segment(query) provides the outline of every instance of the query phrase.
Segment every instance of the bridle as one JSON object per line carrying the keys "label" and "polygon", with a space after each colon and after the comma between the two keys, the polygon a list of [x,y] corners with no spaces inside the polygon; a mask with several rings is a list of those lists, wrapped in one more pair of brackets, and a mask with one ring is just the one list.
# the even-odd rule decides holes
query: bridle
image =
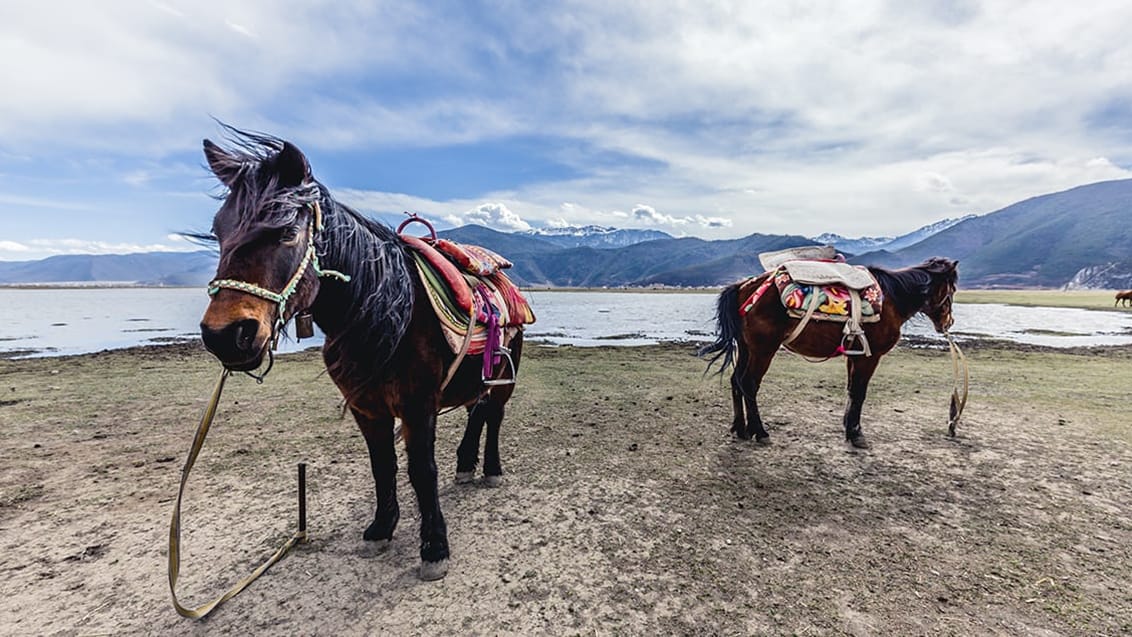
{"label": "bridle", "polygon": [[[935,313],[941,314],[946,310],[948,316],[953,321],[952,313],[953,297],[955,290],[954,285],[948,284],[948,289],[946,293],[937,296],[933,294],[933,298],[924,304],[920,310],[930,317]],[[947,331],[946,328],[943,333],[946,335]]]}
{"label": "bridle", "polygon": [[313,219],[307,224],[306,237],[307,247],[303,257],[295,272],[281,291],[276,292],[255,284],[234,279],[216,279],[210,282],[207,289],[209,295],[214,296],[222,289],[229,289],[259,297],[276,304],[276,317],[269,342],[269,362],[268,369],[258,376],[249,373],[260,382],[270,369],[273,358],[272,352],[277,345],[278,337],[287,321],[287,302],[294,294],[308,267],[313,268],[317,277],[332,277],[344,282],[349,282],[352,277],[339,271],[321,268],[315,245],[315,235],[323,230],[321,206],[317,200],[310,204]]}

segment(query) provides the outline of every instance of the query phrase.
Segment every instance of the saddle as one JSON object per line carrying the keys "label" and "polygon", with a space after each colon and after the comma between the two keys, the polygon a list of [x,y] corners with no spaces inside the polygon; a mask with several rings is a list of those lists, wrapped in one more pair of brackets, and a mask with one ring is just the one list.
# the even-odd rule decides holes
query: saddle
{"label": "saddle", "polygon": [[[533,312],[521,292],[502,270],[512,267],[511,262],[484,247],[456,243],[437,238],[431,224],[414,214],[396,230],[408,248],[419,273],[431,305],[438,318],[446,340],[454,353],[461,357],[468,354],[484,354],[483,379],[487,385],[513,383],[513,379],[499,381],[491,380],[505,358],[514,370],[508,345],[524,324],[536,322]],[[431,236],[423,238],[407,235],[402,232],[406,225],[414,221],[427,225]]]}
{"label": "saddle", "polygon": [[[776,264],[762,284],[740,307],[740,314],[744,315],[752,309],[755,302],[771,285],[775,285],[788,315],[800,321],[783,345],[787,346],[797,338],[811,319],[840,322],[844,323],[843,338],[835,354],[858,355],[872,355],[861,324],[879,321],[883,302],[883,294],[875,278],[866,268],[828,259],[781,259],[781,251],[766,259],[760,254],[760,261]],[[851,349],[854,342],[859,345],[859,349]]]}

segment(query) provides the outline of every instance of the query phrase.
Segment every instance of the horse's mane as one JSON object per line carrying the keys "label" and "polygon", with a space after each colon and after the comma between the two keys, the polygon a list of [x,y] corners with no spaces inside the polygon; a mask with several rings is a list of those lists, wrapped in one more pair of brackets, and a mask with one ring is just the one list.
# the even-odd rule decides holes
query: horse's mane
{"label": "horse's mane", "polygon": [[[919,265],[897,270],[892,270],[880,267],[868,266],[869,271],[875,276],[885,296],[886,302],[894,303],[898,312],[904,316],[915,312],[922,306],[938,282],[954,285],[957,281],[957,274],[953,261],[940,257],[932,257]],[[941,281],[936,281],[942,276],[947,278]]]}
{"label": "horse's mane", "polygon": [[[360,369],[343,370],[358,379],[369,374],[361,369],[379,370],[392,358],[409,325],[414,299],[409,259],[403,243],[389,227],[369,219],[333,198],[325,186],[313,179],[295,187],[280,187],[275,163],[284,145],[283,140],[270,135],[242,130],[220,123],[225,132],[227,158],[221,168],[230,184],[217,198],[225,201],[225,206],[240,212],[235,230],[238,235],[293,226],[302,209],[318,201],[321,207],[324,227],[315,240],[321,266],[346,273],[352,278],[346,286],[348,300],[345,308],[338,308],[344,329],[327,337],[327,346],[338,366],[357,365]],[[193,239],[216,241],[215,236],[185,233]]]}
{"label": "horse's mane", "polygon": [[[282,187],[279,182],[276,161],[285,141],[270,135],[238,129],[221,123],[224,129],[227,155],[220,169],[226,173],[229,186],[213,196],[226,202],[226,206],[242,213],[237,219],[236,232],[240,234],[294,226],[299,212],[322,197],[321,185],[314,181],[293,187]],[[236,242],[243,242],[243,238],[236,237]]]}
{"label": "horse's mane", "polygon": [[[325,228],[319,237],[320,259],[324,266],[348,273],[352,277],[347,285],[350,299],[347,307],[342,309],[350,319],[342,332],[328,339],[327,348],[336,349],[364,343],[367,353],[365,366],[378,371],[393,356],[409,325],[414,301],[413,279],[410,273],[410,260],[404,244],[391,228],[367,218],[345,205],[333,199],[327,190],[320,185]],[[334,357],[341,365],[357,357],[343,355]]]}

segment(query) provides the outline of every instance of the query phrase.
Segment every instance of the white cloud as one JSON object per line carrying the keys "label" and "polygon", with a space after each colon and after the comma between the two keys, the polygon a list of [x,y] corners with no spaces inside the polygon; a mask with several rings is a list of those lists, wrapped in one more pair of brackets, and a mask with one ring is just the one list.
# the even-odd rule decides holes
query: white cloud
{"label": "white cloud", "polygon": [[723,217],[706,217],[702,215],[695,215],[695,222],[706,228],[730,228],[733,224],[732,219]]}
{"label": "white cloud", "polygon": [[652,225],[681,225],[687,223],[687,219],[679,219],[657,212],[653,207],[642,204],[637,204],[632,211],[632,218],[639,222]]}
{"label": "white cloud", "polygon": [[31,248],[28,246],[17,242],[9,241],[0,241],[0,254],[9,253],[25,253],[30,252]]}
{"label": "white cloud", "polygon": [[0,261],[27,260],[36,260],[52,256],[72,254],[125,254],[145,252],[181,252],[201,250],[200,246],[192,243],[177,235],[170,234],[166,237],[167,241],[162,243],[141,244],[135,243],[98,241],[74,238],[44,239],[32,239],[24,241],[0,241]]}
{"label": "white cloud", "polygon": [[[1132,49],[1126,41],[1132,6],[1122,0],[1081,3],[894,3],[883,0],[825,4],[703,2],[634,4],[573,0],[544,9],[513,2],[451,19],[429,3],[342,3],[329,0],[114,4],[71,2],[63,22],[56,3],[15,0],[0,5],[0,77],[5,77],[5,98],[0,101],[0,161],[70,144],[161,158],[198,144],[207,115],[294,138],[315,155],[343,149],[508,144],[521,137],[553,140],[537,159],[568,166],[572,177],[535,179],[440,201],[417,193],[335,191],[345,202],[382,215],[412,210],[452,223],[479,222],[503,229],[562,222],[664,226],[716,237],[755,232],[897,234],[949,215],[990,211],[1027,197],[1104,179],[1132,178],[1132,134],[1123,105],[1132,104]],[[162,173],[156,164],[120,172],[127,184],[148,186]],[[38,192],[23,188],[17,196],[38,209],[56,197],[50,184]],[[404,77],[415,78],[411,91],[396,91]],[[367,85],[383,86],[382,94],[366,94]]]}
{"label": "white cloud", "polygon": [[922,191],[931,192],[950,192],[954,191],[954,187],[948,178],[937,173],[931,172],[925,172],[917,176],[917,188]]}
{"label": "white cloud", "polygon": [[680,217],[659,213],[653,207],[639,203],[633,210],[633,219],[649,225],[666,225],[676,227],[686,226],[690,224],[696,224],[704,228],[730,228],[733,223],[732,219],[724,217],[707,217],[701,214]]}
{"label": "white cloud", "polygon": [[506,231],[527,230],[531,228],[530,224],[523,220],[520,216],[509,209],[504,203],[484,203],[472,209],[464,212],[461,218],[465,223],[472,223],[487,226]]}

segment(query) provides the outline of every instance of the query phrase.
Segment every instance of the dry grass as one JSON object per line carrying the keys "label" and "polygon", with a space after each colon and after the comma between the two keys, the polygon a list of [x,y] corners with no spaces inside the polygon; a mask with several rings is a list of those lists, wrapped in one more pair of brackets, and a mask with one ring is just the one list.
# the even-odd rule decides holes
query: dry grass
{"label": "dry grass", "polygon": [[417,516],[411,489],[401,477],[402,522],[390,551],[375,556],[359,538],[372,513],[372,485],[363,445],[352,424],[338,418],[338,395],[311,353],[282,358],[263,387],[239,378],[232,382],[189,488],[181,594],[197,604],[250,569],[290,533],[294,524],[294,464],[309,462],[312,540],[202,624],[180,619],[169,605],[164,553],[168,519],[181,463],[217,369],[207,355],[190,347],[152,348],[62,359],[0,361],[0,489],[0,633],[241,634],[509,633],[752,634],[1118,634],[1132,630],[1127,574],[1132,571],[1132,442],[1124,402],[1132,385],[1132,347],[1073,352],[971,347],[972,398],[957,441],[945,437],[950,364],[944,352],[902,348],[886,357],[872,386],[862,422],[875,447],[865,454],[845,447],[839,425],[845,371],[836,361],[815,366],[785,355],[776,359],[763,389],[763,409],[774,444],[765,448],[729,439],[730,398],[685,346],[583,349],[531,347],[526,352],[519,391],[509,407],[501,444],[507,481],[500,490],[450,484],[462,422],[458,413],[443,417],[438,435],[441,495],[454,550],[451,574],[441,583],[415,580]]}

